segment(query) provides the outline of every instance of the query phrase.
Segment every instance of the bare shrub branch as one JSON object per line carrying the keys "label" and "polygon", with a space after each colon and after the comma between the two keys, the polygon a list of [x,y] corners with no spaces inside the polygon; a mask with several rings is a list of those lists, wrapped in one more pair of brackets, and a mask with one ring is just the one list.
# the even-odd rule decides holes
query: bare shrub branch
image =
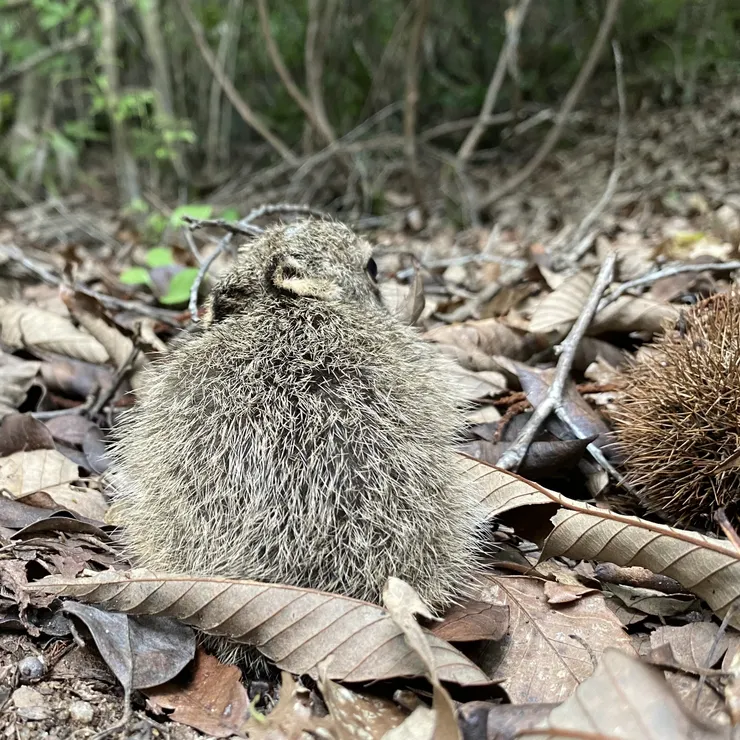
{"label": "bare shrub branch", "polygon": [[417,204],[422,200],[419,179],[416,134],[416,124],[419,94],[419,78],[421,49],[423,37],[429,12],[429,0],[416,0],[416,11],[411,30],[411,34],[406,59],[405,82],[404,131],[404,152],[407,159]]}
{"label": "bare shrub branch", "polygon": [[485,96],[484,102],[477,120],[460,147],[457,157],[460,163],[466,162],[474,152],[478,142],[486,129],[504,80],[509,61],[517,52],[521,29],[524,20],[528,12],[532,0],[521,0],[520,4],[511,13],[506,19],[506,38]]}
{"label": "bare shrub branch", "polygon": [[559,140],[565,125],[594,71],[618,14],[620,0],[609,0],[606,11],[588,55],[573,84],[566,96],[552,128],[535,154],[523,168],[497,189],[491,189],[478,206],[484,207],[493,203],[522,185],[534,172],[550,154]]}
{"label": "bare shrub branch", "polygon": [[331,127],[325,119],[323,120],[309,100],[299,88],[286,66],[272,34],[270,26],[268,9],[265,0],[257,0],[257,6],[262,34],[265,40],[268,54],[277,73],[291,97],[303,111],[312,127],[330,144],[334,142],[336,138]]}
{"label": "bare shrub branch", "polygon": [[284,142],[272,132],[262,119],[241,96],[225,73],[209,46],[202,27],[193,13],[188,0],[176,0],[190,29],[201,55],[217,81],[232,104],[244,121],[269,143],[285,161],[294,166],[297,161],[296,156]]}

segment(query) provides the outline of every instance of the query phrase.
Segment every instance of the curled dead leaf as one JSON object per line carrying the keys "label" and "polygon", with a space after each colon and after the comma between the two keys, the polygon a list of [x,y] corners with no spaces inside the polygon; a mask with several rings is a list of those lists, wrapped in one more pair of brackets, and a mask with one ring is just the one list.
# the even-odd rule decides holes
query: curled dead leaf
{"label": "curled dead leaf", "polygon": [[70,357],[97,364],[103,364],[109,360],[109,356],[104,347],[92,336],[74,327],[69,319],[35,307],[12,301],[0,301],[0,339],[11,348],[54,352]]}

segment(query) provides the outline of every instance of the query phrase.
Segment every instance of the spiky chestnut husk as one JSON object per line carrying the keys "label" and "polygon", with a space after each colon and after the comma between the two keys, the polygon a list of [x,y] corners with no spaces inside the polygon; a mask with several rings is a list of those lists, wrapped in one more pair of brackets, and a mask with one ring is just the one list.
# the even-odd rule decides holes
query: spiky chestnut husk
{"label": "spiky chestnut husk", "polygon": [[740,290],[736,288],[729,292],[715,295],[686,311],[677,328],[658,338],[624,374],[625,391],[617,403],[614,418],[626,465],[626,478],[647,510],[678,526],[694,526],[716,529],[712,516],[719,507],[726,507],[729,517],[738,523],[740,495],[740,468],[718,472],[719,465],[740,448]]}

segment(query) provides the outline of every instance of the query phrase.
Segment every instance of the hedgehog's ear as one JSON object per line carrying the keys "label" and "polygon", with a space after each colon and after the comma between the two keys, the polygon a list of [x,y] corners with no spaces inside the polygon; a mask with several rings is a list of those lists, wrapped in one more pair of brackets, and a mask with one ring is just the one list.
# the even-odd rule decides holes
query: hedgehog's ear
{"label": "hedgehog's ear", "polygon": [[268,268],[268,280],[278,289],[298,296],[309,297],[325,300],[329,300],[339,298],[341,288],[330,280],[313,275],[308,267],[300,260],[289,255],[282,254],[276,256]]}

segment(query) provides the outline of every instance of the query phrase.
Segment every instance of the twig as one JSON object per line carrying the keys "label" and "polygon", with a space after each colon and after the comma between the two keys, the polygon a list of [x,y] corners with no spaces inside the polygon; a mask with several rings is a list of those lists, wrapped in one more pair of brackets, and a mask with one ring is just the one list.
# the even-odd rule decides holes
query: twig
{"label": "twig", "polygon": [[25,59],[16,66],[0,73],[0,83],[3,83],[12,78],[26,73],[34,69],[48,60],[56,56],[62,55],[89,44],[90,40],[90,33],[88,28],[84,28],[74,37],[65,39],[48,47],[43,48]]}
{"label": "twig", "polygon": [[[727,633],[727,628],[737,608],[737,602],[731,603],[725,614],[721,624],[716,633],[708,654],[706,662],[706,668],[710,669],[721,655],[717,649],[720,643]],[[701,673],[697,686],[694,704],[694,711],[697,710],[702,690],[707,678],[707,673]],[[733,543],[737,549],[737,544]]]}
{"label": "twig", "polygon": [[562,405],[566,382],[569,378],[575,356],[580,342],[592,320],[602,295],[611,281],[613,276],[616,254],[612,252],[604,261],[587,301],[574,325],[560,347],[560,354],[553,382],[544,400],[537,407],[514,443],[498,460],[497,467],[515,471],[523,460],[531,443],[542,425],[553,411],[557,411]]}
{"label": "twig", "polygon": [[286,66],[281,55],[271,31],[268,11],[265,0],[257,0],[257,6],[262,34],[265,40],[268,54],[277,73],[291,97],[303,111],[314,129],[331,145],[337,138],[327,120],[321,120],[319,115],[309,100],[298,87]]}
{"label": "twig", "polygon": [[329,29],[336,10],[336,0],[324,0],[325,8],[323,15],[319,12],[320,0],[309,0],[308,7],[309,14],[308,19],[304,52],[305,62],[306,85],[311,105],[320,128],[329,143],[335,143],[336,135],[329,121],[325,106],[322,85],[326,40],[330,34]]}
{"label": "twig", "polygon": [[622,69],[623,60],[620,47],[617,41],[612,41],[615,68],[619,114],[612,169],[605,189],[600,199],[581,222],[570,240],[574,247],[567,256],[568,261],[572,264],[576,263],[591,246],[594,236],[593,232],[588,234],[588,238],[584,238],[613,197],[616,191],[621,174],[621,161],[626,129],[626,99]]}
{"label": "twig", "polygon": [[192,229],[188,227],[189,228],[183,228],[182,232],[189,249],[194,258],[199,265],[202,264],[203,259],[199,249],[195,242],[194,237],[193,239]]}
{"label": "twig", "polygon": [[722,507],[715,511],[714,516],[715,521],[719,524],[724,534],[739,554],[740,554],[740,537],[728,518],[725,507]]}
{"label": "twig", "polygon": [[[522,269],[525,269],[529,263],[521,259],[502,257],[497,255],[479,254],[465,255],[459,257],[449,258],[425,262],[420,262],[420,267],[424,269],[429,270],[473,263],[477,264],[484,263],[490,263],[501,264]],[[394,277],[398,280],[404,280],[415,274],[415,267],[410,267],[397,271]]]}
{"label": "twig", "polygon": [[238,222],[242,225],[249,224],[262,217],[281,213],[296,213],[314,216],[318,218],[326,218],[328,213],[304,204],[277,203],[279,204],[266,204],[253,209],[243,218]]}
{"label": "twig", "polygon": [[96,417],[111,400],[118,389],[124,380],[134,368],[134,364],[141,350],[138,343],[139,337],[135,335],[134,340],[134,344],[130,353],[121,366],[117,369],[110,385],[104,392],[101,392],[98,398],[89,410],[88,416],[92,418]]}
{"label": "twig", "polygon": [[496,104],[507,70],[507,62],[517,51],[522,24],[528,12],[532,0],[521,0],[517,7],[506,12],[506,37],[484,99],[482,108],[475,124],[461,145],[457,155],[458,162],[461,164],[468,161],[475,150],[479,141],[486,129],[493,110]]}
{"label": "twig", "polygon": [[73,407],[46,411],[38,411],[30,412],[30,416],[41,421],[47,420],[63,416],[74,415],[84,415],[91,408],[95,401],[95,393],[93,391],[83,403]]}
{"label": "twig", "polygon": [[729,261],[724,263],[676,264],[623,283],[612,290],[601,302],[598,309],[600,311],[615,301],[630,290],[655,283],[659,280],[681,274],[708,271],[732,271],[740,269],[740,261]]}
{"label": "twig", "polygon": [[536,153],[522,169],[498,188],[489,192],[480,203],[480,207],[488,206],[519,187],[527,180],[549,155],[559,140],[568,119],[580,97],[595,68],[617,16],[620,0],[609,0],[606,11],[586,60],[566,96],[554,124]]}
{"label": "twig", "polygon": [[[79,283],[73,283],[73,289],[97,300],[105,307],[112,310],[128,310],[154,319],[175,327],[180,327],[181,323],[178,319],[180,313],[146,305],[140,302],[116,298],[99,292]],[[25,256],[19,248],[8,245],[0,245],[0,253],[5,255],[48,284],[56,286],[62,285],[64,281],[41,264]]]}
{"label": "twig", "polygon": [[184,215],[183,219],[188,225],[188,230],[191,234],[195,230],[208,227],[220,228],[230,233],[248,236],[253,236],[263,232],[262,228],[252,225],[241,226],[239,222],[235,222],[222,219],[198,219]]}
{"label": "twig", "polygon": [[404,137],[404,151],[408,164],[416,204],[421,205],[422,195],[418,164],[416,134],[417,112],[419,96],[419,81],[421,46],[428,15],[430,0],[416,0],[416,8],[406,58],[404,119],[403,123]]}
{"label": "twig", "polygon": [[265,139],[286,162],[293,166],[297,164],[298,160],[296,156],[284,142],[271,131],[263,120],[249,105],[238,92],[231,80],[227,77],[223,68],[219,63],[209,46],[202,27],[193,13],[188,0],[176,0],[193,35],[195,42],[204,60],[222,89],[246,124],[252,128]]}

